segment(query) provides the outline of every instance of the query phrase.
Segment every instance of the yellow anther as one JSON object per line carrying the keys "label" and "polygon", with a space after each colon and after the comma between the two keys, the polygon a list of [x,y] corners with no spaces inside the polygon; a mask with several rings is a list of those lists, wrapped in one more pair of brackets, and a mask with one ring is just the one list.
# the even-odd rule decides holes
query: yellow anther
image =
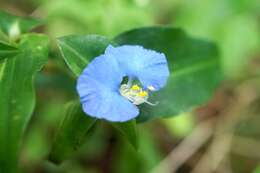
{"label": "yellow anther", "polygon": [[148,92],[144,91],[142,91],[137,94],[139,95],[137,96],[144,97],[148,96]]}
{"label": "yellow anther", "polygon": [[137,85],[133,85],[131,88],[131,90],[133,90],[138,91],[142,89]]}

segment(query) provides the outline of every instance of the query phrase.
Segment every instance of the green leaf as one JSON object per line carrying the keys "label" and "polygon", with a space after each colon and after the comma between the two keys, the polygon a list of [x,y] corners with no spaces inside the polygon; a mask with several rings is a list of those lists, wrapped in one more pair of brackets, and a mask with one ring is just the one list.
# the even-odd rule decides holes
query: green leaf
{"label": "green leaf", "polygon": [[6,43],[2,42],[0,42],[0,61],[5,58],[9,58],[14,56],[18,54],[18,52],[19,52],[17,48],[10,45]]}
{"label": "green leaf", "polygon": [[141,105],[141,112],[138,118],[138,121],[145,121],[157,117],[168,117],[180,114],[180,113],[190,111],[195,107],[205,104],[212,96],[214,92],[219,85],[222,78],[222,73],[220,65],[220,61],[217,46],[211,42],[206,41],[188,36],[187,34],[180,29],[164,27],[148,27],[146,28],[135,29],[122,34],[115,38],[115,42],[121,45],[125,44],[136,45],[141,45],[146,48],[153,49],[157,51],[165,53],[168,60],[168,63],[171,74],[166,87],[158,92],[153,93],[149,100],[154,101],[159,101],[158,106],[150,106],[146,104]]}
{"label": "green leaf", "polygon": [[0,132],[0,172],[7,173],[17,173],[17,164],[19,152],[23,134],[32,114],[35,104],[35,93],[33,84],[35,75],[47,61],[48,49],[48,40],[47,36],[32,34],[21,36],[21,40],[18,47],[21,51],[19,54],[12,58],[6,58],[0,62]]}
{"label": "green leaf", "polygon": [[56,136],[54,141],[52,150],[50,154],[50,160],[56,163],[59,163],[64,160],[67,159],[72,156],[79,147],[87,140],[87,136],[90,129],[95,125],[96,121],[96,119],[88,116],[83,112],[80,104],[77,100],[77,102],[71,102],[67,104],[65,109],[64,110],[64,117],[56,133]]}
{"label": "green leaf", "polygon": [[112,124],[129,142],[136,150],[138,149],[138,145],[136,127],[136,120],[132,120],[130,121],[129,121],[121,123],[112,123]]}
{"label": "green leaf", "polygon": [[8,13],[4,11],[0,11],[0,30],[10,37],[17,37],[15,36],[22,34],[20,33],[25,33],[29,31],[35,27],[40,25],[44,23],[41,20],[27,17],[22,17],[13,15]]}
{"label": "green leaf", "polygon": [[111,42],[108,38],[101,36],[96,35],[80,36],[76,35],[72,35],[70,36],[66,36],[59,39],[58,40],[58,44],[61,51],[64,59],[69,67],[76,76],[78,76],[92,59],[104,53],[104,52],[106,48]]}

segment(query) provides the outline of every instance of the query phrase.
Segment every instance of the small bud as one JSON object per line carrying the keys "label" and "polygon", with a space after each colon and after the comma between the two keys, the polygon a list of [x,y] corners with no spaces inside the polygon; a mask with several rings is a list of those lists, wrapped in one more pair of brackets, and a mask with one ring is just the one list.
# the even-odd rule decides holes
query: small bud
{"label": "small bud", "polygon": [[11,25],[9,32],[9,36],[11,40],[16,40],[18,37],[19,39],[19,37],[21,33],[19,25],[19,23],[20,22],[16,21]]}

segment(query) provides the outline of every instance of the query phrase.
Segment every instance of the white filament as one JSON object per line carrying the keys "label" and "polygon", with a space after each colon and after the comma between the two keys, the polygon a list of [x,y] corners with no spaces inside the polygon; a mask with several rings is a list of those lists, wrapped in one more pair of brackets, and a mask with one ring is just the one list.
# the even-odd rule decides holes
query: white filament
{"label": "white filament", "polygon": [[143,91],[142,89],[138,91],[136,90],[131,89],[131,84],[130,86],[128,82],[127,84],[123,84],[121,85],[119,90],[120,94],[126,98],[134,104],[137,105],[139,105],[143,103],[146,103],[152,106],[156,106],[158,103],[159,102],[153,103],[152,103],[148,101],[149,95],[145,96],[140,96],[139,93]]}

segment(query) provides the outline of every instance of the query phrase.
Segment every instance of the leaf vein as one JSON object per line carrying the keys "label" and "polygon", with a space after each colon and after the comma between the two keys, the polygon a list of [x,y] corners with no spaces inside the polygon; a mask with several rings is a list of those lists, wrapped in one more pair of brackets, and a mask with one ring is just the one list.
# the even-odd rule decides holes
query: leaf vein
{"label": "leaf vein", "polygon": [[85,65],[86,63],[87,65],[88,61],[84,56],[79,53],[77,52],[79,51],[77,51],[69,45],[67,43],[63,42],[61,43],[66,47],[73,53],[80,58],[80,60],[84,62]]}
{"label": "leaf vein", "polygon": [[181,70],[176,70],[176,71],[172,73],[171,77],[177,77],[187,74],[201,70],[218,64],[218,60],[216,59],[212,59],[206,62],[204,61],[205,62],[196,63],[198,64],[191,66],[193,67],[188,67],[180,69]]}

